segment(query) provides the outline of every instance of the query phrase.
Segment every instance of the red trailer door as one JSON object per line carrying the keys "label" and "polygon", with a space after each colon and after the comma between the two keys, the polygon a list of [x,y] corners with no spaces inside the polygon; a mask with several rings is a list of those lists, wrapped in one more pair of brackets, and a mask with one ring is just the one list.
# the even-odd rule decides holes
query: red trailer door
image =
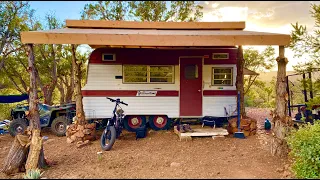
{"label": "red trailer door", "polygon": [[194,58],[195,57],[191,58],[180,58],[180,116],[202,116],[202,57],[198,57]]}

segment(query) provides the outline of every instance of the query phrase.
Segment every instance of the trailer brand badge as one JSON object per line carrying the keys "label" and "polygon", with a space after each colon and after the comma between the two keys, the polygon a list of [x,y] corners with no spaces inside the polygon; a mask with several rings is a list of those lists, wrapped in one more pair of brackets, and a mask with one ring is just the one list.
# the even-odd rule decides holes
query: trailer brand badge
{"label": "trailer brand badge", "polygon": [[157,92],[158,91],[137,91],[136,97],[137,96],[156,96]]}

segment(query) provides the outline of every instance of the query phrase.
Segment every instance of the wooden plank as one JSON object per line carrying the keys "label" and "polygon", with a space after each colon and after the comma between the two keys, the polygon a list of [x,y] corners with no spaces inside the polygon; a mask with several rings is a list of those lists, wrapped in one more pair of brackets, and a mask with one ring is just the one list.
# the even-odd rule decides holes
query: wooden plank
{"label": "wooden plank", "polygon": [[226,129],[218,128],[214,128],[216,129],[210,128],[211,129],[204,128],[206,129],[194,129],[193,128],[194,132],[189,132],[181,133],[181,135],[182,137],[187,136],[221,136],[228,135],[228,133]]}
{"label": "wooden plank", "polygon": [[195,129],[191,128],[195,131],[193,132],[188,132],[182,133],[177,130],[177,126],[174,126],[174,132],[178,135],[180,142],[181,140],[185,140],[187,141],[192,140],[192,137],[197,137],[210,136],[214,139],[216,137],[223,137],[229,134],[226,129],[220,128],[199,128]]}
{"label": "wooden plank", "polygon": [[161,32],[163,33],[156,32],[144,34],[129,32],[132,34],[126,33],[115,33],[113,34],[107,31],[103,32],[84,32],[80,30],[76,31],[67,31],[39,31],[21,32],[21,39],[24,44],[30,43],[37,44],[81,44],[96,45],[141,46],[183,46],[181,47],[190,46],[224,46],[247,45],[280,45],[282,46],[290,44],[290,35],[263,33],[254,32],[250,33],[242,31],[236,32],[232,31],[208,32],[193,33],[187,32],[180,33],[172,31],[172,33],[166,32]]}
{"label": "wooden plank", "polygon": [[241,30],[245,29],[245,23],[244,21],[238,22],[148,22],[126,21],[117,21],[97,20],[66,20],[66,27],[73,28],[108,28],[131,29],[185,29],[189,30],[191,29],[214,30],[229,30],[233,29],[236,30]]}

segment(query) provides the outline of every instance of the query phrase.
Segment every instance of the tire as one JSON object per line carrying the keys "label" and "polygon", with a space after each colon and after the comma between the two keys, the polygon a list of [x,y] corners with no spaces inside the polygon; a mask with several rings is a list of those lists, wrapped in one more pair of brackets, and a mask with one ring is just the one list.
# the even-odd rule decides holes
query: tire
{"label": "tire", "polygon": [[124,128],[129,131],[132,132],[136,132],[136,129],[145,125],[146,125],[146,120],[145,116],[133,115],[128,115],[130,116],[126,116],[124,120]]}
{"label": "tire", "polygon": [[148,120],[149,125],[152,129],[157,131],[160,130],[168,130],[170,127],[171,123],[171,119],[169,118],[165,115],[154,115],[149,117],[149,122]]}
{"label": "tire", "polygon": [[[100,139],[100,143],[102,150],[107,151],[111,150],[112,147],[115,142],[116,138],[116,131],[114,126],[109,126],[111,127],[107,127],[103,132]],[[106,143],[106,139],[107,140],[109,141],[107,145]]]}
{"label": "tire", "polygon": [[51,131],[57,136],[65,136],[66,130],[67,124],[68,126],[68,121],[66,117],[64,116],[60,116],[56,118],[52,121],[51,126]]}
{"label": "tire", "polygon": [[23,133],[27,128],[28,124],[27,126],[27,120],[25,119],[17,118],[19,119],[14,119],[14,120],[10,122],[9,130],[9,134],[13,137],[14,137],[19,133],[23,134]]}

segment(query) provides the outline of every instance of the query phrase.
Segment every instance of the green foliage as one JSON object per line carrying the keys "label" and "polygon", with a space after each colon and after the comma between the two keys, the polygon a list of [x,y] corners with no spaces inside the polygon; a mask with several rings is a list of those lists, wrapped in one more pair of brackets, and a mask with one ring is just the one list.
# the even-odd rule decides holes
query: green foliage
{"label": "green foliage", "polygon": [[271,82],[268,83],[260,80],[256,80],[254,81],[252,86],[251,87],[245,95],[245,102],[244,102],[246,107],[255,107],[266,108],[270,108],[275,106],[275,88],[276,80],[274,77]]}
{"label": "green foliage", "polygon": [[[314,32],[308,32],[307,28],[308,27],[300,25],[297,21],[295,24],[291,24],[293,29],[291,32],[291,41],[289,47],[291,49],[295,52],[295,57],[304,57],[311,61],[307,63],[310,63],[318,66],[320,63],[319,59],[320,55],[320,29],[319,31],[320,23],[320,5],[312,4],[311,5],[311,12],[310,10],[311,15],[315,20]],[[308,66],[308,64],[305,65]]]}
{"label": "green foliage", "polygon": [[40,169],[37,169],[33,170],[28,170],[24,176],[22,177],[25,179],[40,179],[41,175]]}
{"label": "green foliage", "polygon": [[252,48],[244,49],[243,53],[244,61],[245,59],[244,66],[244,67],[249,69],[253,71],[256,71],[263,72],[263,71],[272,69],[275,65],[276,63],[275,50],[272,46],[268,46],[263,52],[259,53],[259,51]]}
{"label": "green foliage", "polygon": [[199,21],[203,17],[203,13],[201,10],[204,8],[193,1],[99,1],[95,3],[86,4],[83,11],[81,13],[81,18],[84,19],[124,20],[145,21]]}
{"label": "green foliage", "polygon": [[294,162],[292,170],[294,171],[297,178],[310,178],[315,179],[320,178],[320,122],[316,121],[314,125],[309,124],[305,126],[301,127],[297,131],[293,131],[287,138],[287,142],[291,150],[290,155],[294,157],[295,162]]}
{"label": "green foliage", "polygon": [[[256,78],[252,75],[244,77],[244,85],[245,103],[244,101],[246,107],[260,107],[267,108],[275,106],[275,84],[276,80],[274,78],[270,83],[264,82]],[[275,65],[275,49],[269,45],[267,48],[260,53],[259,51],[252,48],[244,49],[243,55],[244,59],[244,67],[250,70],[257,72],[263,72],[272,69]]]}

